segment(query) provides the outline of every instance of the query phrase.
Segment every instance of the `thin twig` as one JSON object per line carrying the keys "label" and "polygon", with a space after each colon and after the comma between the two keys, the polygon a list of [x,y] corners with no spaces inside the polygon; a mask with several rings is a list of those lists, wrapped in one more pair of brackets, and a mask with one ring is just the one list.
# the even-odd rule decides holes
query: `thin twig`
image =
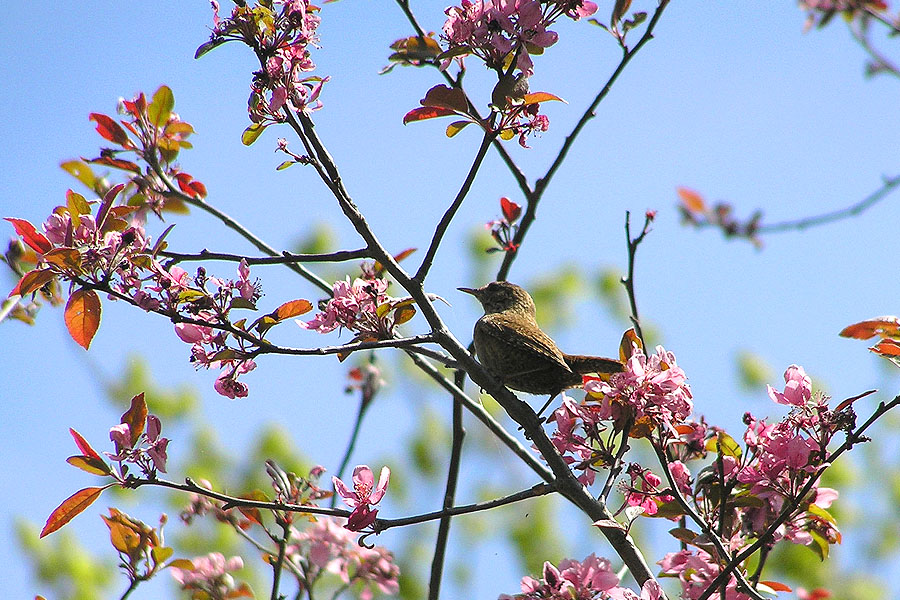
{"label": "thin twig", "polygon": [[423,283],[432,264],[443,237],[456,213],[469,191],[493,139],[495,138],[495,133],[485,132],[483,139],[470,168],[456,196],[437,225],[433,237],[420,266],[413,278],[416,282]]}
{"label": "thin twig", "polygon": [[646,213],[644,225],[640,234],[636,237],[632,239],[630,227],[630,211],[626,211],[625,222],[625,229],[628,253],[628,273],[621,281],[626,290],[629,301],[631,312],[630,318],[635,329],[636,334],[640,340],[646,352],[646,344],[640,323],[634,287],[634,270],[636,254],[639,245],[650,231],[649,226],[652,219],[651,213]]}
{"label": "thin twig", "polygon": [[327,253],[305,254],[296,254],[285,251],[279,256],[253,257],[227,253],[214,252],[204,249],[196,253],[182,253],[160,250],[157,254],[168,259],[173,264],[184,262],[205,261],[209,260],[233,262],[245,261],[249,265],[276,265],[311,262],[338,262],[369,258],[368,249],[363,248],[355,250],[346,250]]}
{"label": "thin twig", "polygon": [[[451,451],[442,509],[446,511],[454,507],[460,467],[463,442],[465,437],[465,431],[462,420],[462,402],[452,395],[452,434]],[[447,514],[440,519],[431,568],[429,584],[429,600],[438,600],[439,596],[443,569],[451,522],[451,515]],[[458,386],[464,383],[464,372],[457,370],[455,384]]]}

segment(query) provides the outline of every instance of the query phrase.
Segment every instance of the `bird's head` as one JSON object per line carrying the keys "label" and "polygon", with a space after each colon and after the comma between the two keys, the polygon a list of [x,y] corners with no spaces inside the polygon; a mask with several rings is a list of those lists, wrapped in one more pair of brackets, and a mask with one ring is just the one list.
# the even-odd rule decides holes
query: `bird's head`
{"label": "bird's head", "polygon": [[495,281],[479,288],[470,288],[460,287],[459,290],[472,295],[476,297],[482,305],[486,314],[502,312],[512,312],[532,317],[535,315],[535,305],[530,295],[522,288],[517,285],[504,281]]}

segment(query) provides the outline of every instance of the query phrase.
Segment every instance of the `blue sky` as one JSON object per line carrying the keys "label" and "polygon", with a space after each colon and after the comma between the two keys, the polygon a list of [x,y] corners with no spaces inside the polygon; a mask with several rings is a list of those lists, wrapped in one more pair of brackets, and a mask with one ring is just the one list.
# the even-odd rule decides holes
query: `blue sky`
{"label": "blue sky", "polygon": [[[679,226],[675,190],[680,184],[734,204],[742,216],[760,207],[770,222],[823,213],[850,205],[880,187],[880,177],[897,175],[898,128],[889,126],[897,107],[897,81],[863,78],[864,54],[839,21],[822,31],[803,33],[804,14],[792,3],[716,3],[693,0],[673,3],[658,26],[656,37],[634,60],[592,120],[552,184],[509,279],[524,283],[575,262],[588,276],[606,267],[625,268],[623,213],[657,209],[658,218],[638,257],[637,286],[641,315],[656,326],[690,378],[698,411],[736,429],[744,411],[772,412],[764,393],[746,394],[735,383],[734,357],[743,349],[760,354],[771,366],[776,384],[789,364],[801,364],[838,399],[887,384],[887,394],[897,387],[863,343],[836,337],[844,325],[876,315],[896,313],[900,286],[890,267],[896,248],[896,199],[890,198],[862,215],[835,225],[766,237],[764,250]],[[289,132],[268,132],[250,149],[241,145],[252,57],[246,49],[225,45],[197,62],[192,53],[208,36],[212,17],[206,2],[58,3],[44,1],[6,6],[0,52],[5,75],[0,91],[0,213],[40,223],[75,182],[57,167],[62,159],[94,155],[101,140],[88,120],[89,112],[113,113],[117,98],[168,84],[175,92],[177,113],[195,126],[194,149],[181,155],[183,168],[208,185],[211,201],[279,248],[288,246],[316,223],[330,223],[342,248],[356,248],[360,243],[310,169],[276,172],[275,139]],[[193,372],[186,347],[160,319],[107,303],[100,332],[88,354],[68,340],[59,310],[44,310],[34,328],[11,322],[0,325],[6,360],[0,361],[0,506],[0,578],[11,598],[35,594],[10,536],[15,514],[41,524],[58,501],[87,482],[84,475],[63,462],[74,450],[66,429],[71,426],[100,443],[118,415],[105,403],[95,373],[120,374],[132,353],[143,355],[162,384],[192,383],[203,392],[203,413],[237,447],[263,422],[280,417],[313,458],[334,469],[349,422],[326,432],[283,416],[334,405],[336,415],[352,412],[352,400],[342,395],[343,369],[332,360],[264,360],[248,379],[252,397],[231,403],[213,392],[214,374]],[[439,78],[430,71],[403,68],[379,77],[390,42],[411,32],[394,4],[343,1],[323,6],[318,73],[331,75],[316,121],[352,195],[388,248],[423,247],[469,165],[480,139],[472,127],[448,141],[440,121],[401,125],[402,117]],[[546,107],[552,128],[526,150],[509,146],[531,181],[544,173],[562,140],[618,61],[616,45],[595,26],[563,23],[559,44],[537,59],[532,88],[552,92],[569,102]],[[457,218],[432,272],[429,288],[452,302],[441,313],[459,337],[467,340],[477,307],[454,288],[474,284],[463,246],[470,232],[498,215],[500,195],[521,201],[511,177],[492,153]],[[622,327],[582,297],[575,326],[559,337],[560,346],[574,352],[614,353]],[[172,249],[252,251],[198,212],[179,222],[169,239]],[[319,297],[309,285],[274,270],[257,269],[271,306],[295,297]],[[374,416],[361,449],[410,424],[410,418]],[[282,343],[303,347],[347,339],[284,328]],[[440,29],[446,1],[412,3],[426,29]],[[492,83],[473,62],[466,81],[486,105]],[[72,526],[84,534],[101,529],[97,517],[83,517]],[[503,588],[484,590],[487,595],[513,591],[519,574],[511,573]],[[219,273],[233,275],[234,265],[218,265]],[[382,452],[360,450],[360,461]]]}

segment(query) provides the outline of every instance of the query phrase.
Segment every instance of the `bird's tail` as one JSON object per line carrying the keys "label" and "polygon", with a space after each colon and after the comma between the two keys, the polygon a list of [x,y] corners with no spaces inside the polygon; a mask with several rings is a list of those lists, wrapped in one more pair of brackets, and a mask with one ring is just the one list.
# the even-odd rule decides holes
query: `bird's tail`
{"label": "bird's tail", "polygon": [[610,374],[620,372],[624,370],[624,366],[622,362],[614,359],[591,356],[577,355],[570,355],[566,354],[564,357],[565,361],[573,372],[583,375],[590,374]]}

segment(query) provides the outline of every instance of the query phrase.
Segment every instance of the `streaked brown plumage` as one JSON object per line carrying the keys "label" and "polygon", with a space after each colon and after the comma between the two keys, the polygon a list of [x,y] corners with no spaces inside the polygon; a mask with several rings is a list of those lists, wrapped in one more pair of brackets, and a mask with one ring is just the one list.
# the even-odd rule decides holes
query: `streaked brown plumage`
{"label": "streaked brown plumage", "polygon": [[529,294],[522,288],[512,283],[499,281],[490,283],[480,288],[457,288],[476,297],[486,312],[474,325],[474,342],[477,355],[483,366],[509,388],[537,395],[553,395],[582,383],[582,375],[615,373],[624,370],[619,360],[598,357],[566,354],[559,350],[553,340],[540,329],[535,319],[535,305]]}

